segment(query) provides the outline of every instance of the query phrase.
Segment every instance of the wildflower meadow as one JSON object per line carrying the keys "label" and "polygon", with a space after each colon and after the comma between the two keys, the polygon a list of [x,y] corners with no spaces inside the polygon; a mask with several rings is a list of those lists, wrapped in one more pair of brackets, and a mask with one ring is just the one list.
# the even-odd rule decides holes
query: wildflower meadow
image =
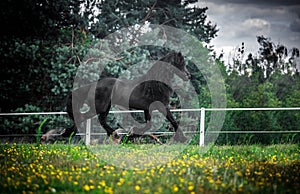
{"label": "wildflower meadow", "polygon": [[[24,144],[1,144],[0,149],[0,193],[120,193],[228,193],[300,193],[300,146],[291,144],[264,146],[259,145],[237,146],[208,146],[204,147],[194,146],[188,146],[179,153],[175,153],[176,144],[164,148],[171,150],[163,153],[168,160],[155,164],[155,160],[143,161],[143,153],[147,153],[150,148],[163,145],[100,145],[94,146],[98,151],[82,145],[64,145],[58,144],[46,145]],[[124,161],[131,158],[133,164],[144,163],[143,169],[133,165],[129,168]],[[110,158],[121,161],[118,165],[113,165],[104,155],[107,150],[110,154]],[[126,156],[120,152],[125,146],[127,150]],[[151,153],[161,155],[160,151]]]}

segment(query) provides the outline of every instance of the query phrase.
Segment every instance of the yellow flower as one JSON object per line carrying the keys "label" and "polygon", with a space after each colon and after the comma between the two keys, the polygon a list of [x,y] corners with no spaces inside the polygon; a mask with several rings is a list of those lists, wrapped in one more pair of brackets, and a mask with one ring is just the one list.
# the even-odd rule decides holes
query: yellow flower
{"label": "yellow flower", "polygon": [[140,186],[138,185],[136,185],[135,188],[136,191],[139,191],[140,190]]}
{"label": "yellow flower", "polygon": [[188,186],[188,190],[190,191],[194,190],[194,186],[193,185],[189,185],[191,186]]}
{"label": "yellow flower", "polygon": [[239,176],[243,176],[243,174],[239,171],[238,171],[235,173]]}
{"label": "yellow flower", "polygon": [[172,192],[178,192],[179,188],[178,189],[177,185],[173,185]]}
{"label": "yellow flower", "polygon": [[105,187],[104,192],[107,193],[112,194],[113,193],[113,189],[110,187]]}
{"label": "yellow flower", "polygon": [[117,185],[120,186],[125,182],[125,179],[124,178],[120,178],[119,181],[118,183],[117,181]]}
{"label": "yellow flower", "polygon": [[255,171],[254,173],[257,175],[262,175],[263,173],[264,172],[259,172]]}
{"label": "yellow flower", "polygon": [[88,191],[90,191],[90,189],[89,185],[84,185],[83,188],[83,190]]}
{"label": "yellow flower", "polygon": [[56,189],[52,187],[49,187],[50,192],[55,193],[56,191]]}
{"label": "yellow flower", "polygon": [[104,187],[106,186],[106,184],[105,180],[102,180],[99,184]]}
{"label": "yellow flower", "polygon": [[179,181],[182,183],[185,182],[185,179],[181,177],[179,177]]}

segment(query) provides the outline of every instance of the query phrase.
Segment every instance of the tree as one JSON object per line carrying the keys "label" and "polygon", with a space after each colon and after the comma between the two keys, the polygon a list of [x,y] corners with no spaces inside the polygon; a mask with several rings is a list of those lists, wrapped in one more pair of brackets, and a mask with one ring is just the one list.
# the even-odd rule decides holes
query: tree
{"label": "tree", "polygon": [[[0,59],[2,79],[0,83],[1,90],[1,112],[19,111],[62,111],[65,105],[64,100],[67,94],[71,89],[74,76],[81,61],[93,44],[113,32],[123,27],[148,23],[170,25],[187,31],[198,37],[201,41],[209,43],[216,35],[217,30],[215,25],[206,20],[206,9],[191,6],[197,0],[187,0],[183,1],[173,0],[164,1],[160,0],[142,1],[116,0],[108,1],[78,0],[58,1],[35,0],[22,0],[17,2],[4,0],[0,3],[0,19],[2,28],[0,34]],[[161,49],[147,47],[121,53],[122,60],[108,66],[109,74],[115,76],[119,73],[121,65],[130,62],[137,62],[146,58],[139,53],[147,53],[142,50],[149,50],[151,57],[158,53],[150,52]],[[26,123],[34,129],[37,127],[31,124],[39,122],[41,118],[22,119],[15,125],[10,122],[1,127],[9,130],[20,123]]]}
{"label": "tree", "polygon": [[263,37],[265,36],[259,36],[258,35],[257,40],[261,47],[259,50],[260,56],[260,61],[262,64],[266,72],[266,78],[269,78],[271,74],[275,71],[279,71],[283,73],[288,73],[293,72],[298,73],[298,71],[296,68],[294,59],[296,58],[294,57],[299,57],[299,49],[297,48],[292,48],[289,52],[287,48],[287,47],[281,44],[275,44],[268,38]]}
{"label": "tree", "polygon": [[60,104],[54,96],[56,95],[61,100],[65,93],[57,93],[56,87],[59,87],[63,80],[57,80],[63,75],[69,78],[71,83],[74,67],[79,64],[76,55],[83,54],[81,46],[85,44],[86,36],[81,26],[85,23],[87,18],[82,17],[80,13],[81,1],[72,0],[59,3],[55,1],[35,0],[24,0],[16,2],[4,0],[0,4],[0,16],[2,29],[0,33],[0,54],[1,74],[2,78],[0,85],[2,90],[1,101],[2,102],[1,111],[11,111],[26,104],[36,105],[43,109],[54,110],[56,104]]}
{"label": "tree", "polygon": [[[260,46],[259,53],[257,57],[250,53],[245,60],[243,60],[244,50],[244,44],[239,48],[237,57],[233,60],[233,64],[229,64],[229,74],[226,80],[228,87],[228,98],[233,106],[244,107],[290,107],[299,106],[298,96],[300,89],[300,80],[299,71],[296,67],[295,59],[299,56],[299,51],[296,47],[289,50],[285,45],[272,43],[271,39],[260,36],[256,38]],[[249,131],[254,130],[258,131],[277,130],[293,130],[297,129],[299,117],[298,112],[288,111],[242,111],[229,113],[231,118],[223,125],[229,130],[244,130]],[[251,142],[268,144],[274,142],[290,141],[291,134],[280,135],[280,134],[261,134],[259,135],[251,135]],[[232,143],[242,140],[244,136],[236,135],[228,135],[227,140]],[[293,136],[293,141],[299,139],[299,136]]]}
{"label": "tree", "polygon": [[[103,38],[112,33],[120,29],[135,25],[143,25],[147,23],[160,25],[159,24],[166,25],[181,29],[186,31],[198,38],[202,42],[209,43],[216,35],[217,31],[216,26],[207,20],[206,12],[208,8],[200,8],[193,5],[198,0],[183,0],[185,1],[177,0],[143,0],[139,1],[125,0],[122,1],[116,0],[105,1],[105,0],[95,4],[99,11],[92,20],[97,21],[91,24],[91,30],[94,35],[99,38]],[[203,97],[204,96],[202,87],[206,85],[205,80],[197,68],[194,64],[189,63],[189,69],[192,74],[192,81],[195,88],[198,93],[202,92]],[[165,48],[161,48],[146,46],[141,49],[143,49],[148,51],[152,59],[157,59],[164,55],[167,52]],[[136,36],[134,33],[132,37]]]}
{"label": "tree", "polygon": [[[121,1],[117,0],[105,0],[95,4],[99,11],[99,13],[92,18],[98,22],[91,23],[91,32],[99,38],[103,38],[109,34],[123,27],[127,27],[148,22],[152,24],[162,24],[167,25],[185,30],[195,36],[201,41],[208,43],[215,37],[217,31],[216,26],[207,20],[206,12],[208,8],[201,8],[194,6],[192,8],[192,4],[197,2],[197,0],[183,0],[185,1],[177,0],[143,0],[139,1],[125,0]],[[87,7],[92,5],[86,5]]]}
{"label": "tree", "polygon": [[15,38],[26,39],[39,39],[46,40],[55,39],[54,42],[63,36],[63,30],[80,28],[85,22],[79,13],[80,13],[81,5],[84,1],[82,0],[73,0],[60,2],[60,3],[51,1],[41,0],[22,0],[17,2],[13,1],[3,0],[0,4],[1,13],[0,14],[2,30],[1,29],[0,35],[1,39]]}
{"label": "tree", "polygon": [[[206,21],[206,8],[191,7],[190,5],[196,2],[195,0],[187,0],[182,2],[177,0],[161,1],[130,1],[126,0],[120,1],[115,0],[111,1],[70,1],[56,2],[41,0],[22,0],[17,3],[5,0],[1,2],[1,26],[5,26],[1,32],[0,51],[1,51],[0,62],[2,66],[1,71],[3,78],[0,84],[3,89],[1,99],[4,105],[1,107],[2,111],[10,111],[25,104],[33,104],[49,110],[54,109],[58,99],[61,100],[66,94],[66,90],[70,89],[72,78],[91,41],[95,38],[102,38],[120,28],[147,22],[155,24],[162,24],[174,26],[188,31],[196,36],[203,42],[209,42],[212,38],[216,36],[216,26]],[[44,96],[51,96],[48,98]]]}
{"label": "tree", "polygon": [[[245,51],[244,42],[242,45],[237,51],[237,56],[233,60],[233,64],[229,64],[230,71],[236,71],[241,74],[246,74],[250,72],[253,74],[260,73],[259,78],[261,82],[264,79],[268,79],[273,73],[277,71],[283,74],[299,74],[299,69],[296,68],[296,58],[299,58],[299,48],[293,48],[289,49],[285,46],[279,43],[276,44],[270,40],[272,39],[261,36],[257,36],[257,41],[260,47],[258,51],[259,55],[255,57],[251,52],[247,57],[245,61],[243,61]],[[264,77],[260,76],[264,75]]]}

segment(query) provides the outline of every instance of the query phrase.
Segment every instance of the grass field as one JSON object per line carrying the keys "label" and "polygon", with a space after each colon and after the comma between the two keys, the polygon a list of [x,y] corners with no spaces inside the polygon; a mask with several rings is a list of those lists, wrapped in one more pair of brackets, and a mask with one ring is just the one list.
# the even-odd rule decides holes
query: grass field
{"label": "grass field", "polygon": [[300,193],[300,145],[283,145],[261,146],[257,145],[241,146],[212,146],[204,148],[196,146],[188,146],[184,148],[177,145],[168,146],[154,145],[104,145],[91,147],[55,144],[51,145],[17,144],[0,145],[0,193],[83,193],[87,192],[94,193],[194,193]]}

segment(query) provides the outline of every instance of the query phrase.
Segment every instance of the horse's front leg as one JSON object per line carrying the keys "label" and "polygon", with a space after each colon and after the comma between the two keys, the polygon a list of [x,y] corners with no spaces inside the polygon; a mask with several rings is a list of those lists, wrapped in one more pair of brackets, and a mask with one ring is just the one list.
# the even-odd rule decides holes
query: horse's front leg
{"label": "horse's front leg", "polygon": [[170,123],[171,123],[174,128],[175,132],[174,139],[175,141],[183,143],[186,142],[187,138],[184,135],[182,131],[179,127],[179,124],[178,123],[174,118],[169,108],[166,108],[166,117]]}
{"label": "horse's front leg", "polygon": [[109,137],[113,134],[114,130],[114,129],[109,126],[106,121],[106,119],[108,115],[110,108],[110,106],[109,106],[106,111],[107,112],[101,113],[99,114],[98,118],[101,125],[106,131],[107,132],[107,136]]}

